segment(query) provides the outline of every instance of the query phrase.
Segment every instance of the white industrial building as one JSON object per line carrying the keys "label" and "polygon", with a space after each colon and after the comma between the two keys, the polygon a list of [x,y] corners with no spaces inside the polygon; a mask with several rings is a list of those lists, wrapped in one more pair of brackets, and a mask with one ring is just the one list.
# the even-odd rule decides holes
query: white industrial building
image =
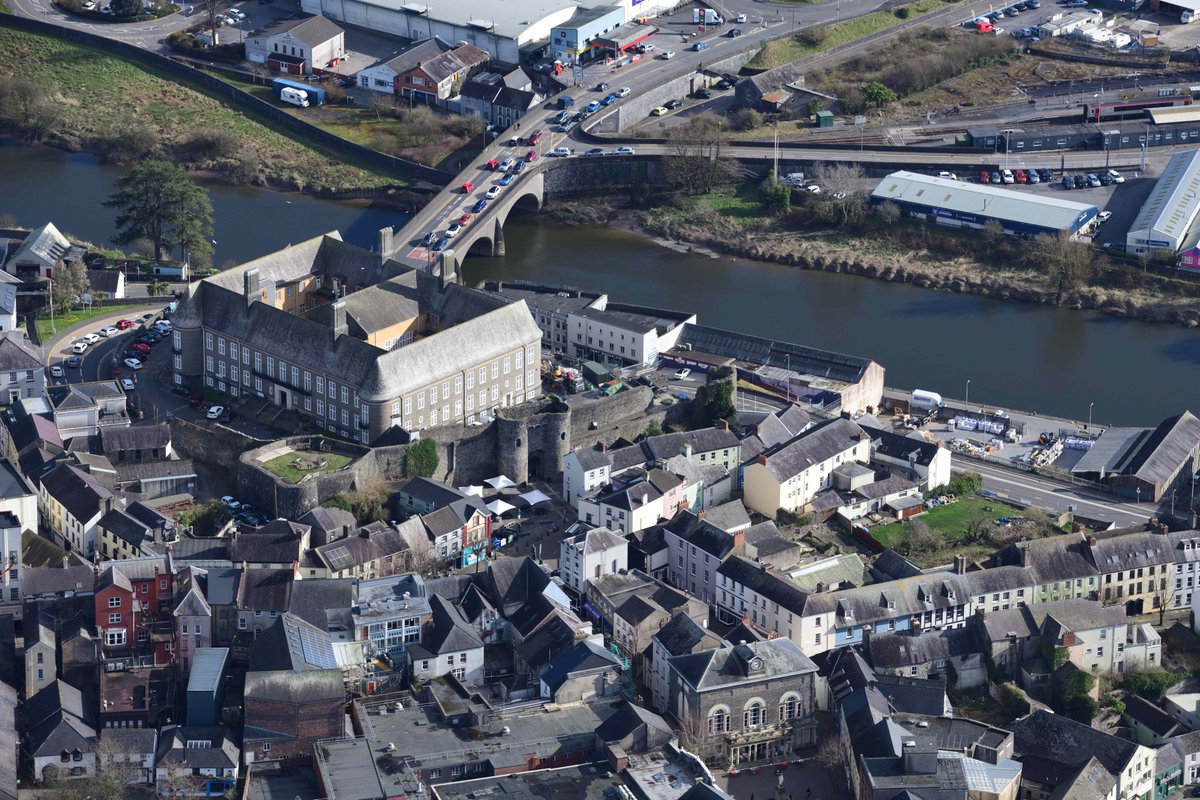
{"label": "white industrial building", "polygon": [[1098,216],[1097,206],[1069,201],[1050,196],[1016,191],[904,171],[897,171],[887,176],[871,194],[872,203],[894,202],[910,215],[951,227],[982,228],[989,220],[999,222],[1006,233],[1032,235],[1047,233],[1074,236]]}
{"label": "white industrial building", "polygon": [[621,8],[624,22],[643,17],[653,17],[680,4],[678,0],[613,0],[607,2],[580,3],[569,0],[428,0],[424,2],[393,2],[389,0],[300,0],[304,12],[417,41],[436,36],[448,42],[466,42],[488,51],[496,58],[515,64],[521,62],[522,53],[531,54],[549,47],[553,28],[566,25],[578,12],[596,8]]}
{"label": "white industrial building", "polygon": [[1154,250],[1168,250],[1186,255],[1196,250],[1200,239],[1200,226],[1197,218],[1200,214],[1200,149],[1174,153],[1127,233],[1126,253],[1141,255]]}

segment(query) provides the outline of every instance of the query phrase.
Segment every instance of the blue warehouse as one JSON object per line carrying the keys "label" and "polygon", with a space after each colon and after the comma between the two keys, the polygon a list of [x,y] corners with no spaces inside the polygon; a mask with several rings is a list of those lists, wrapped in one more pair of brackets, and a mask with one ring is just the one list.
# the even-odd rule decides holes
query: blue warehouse
{"label": "blue warehouse", "polygon": [[894,202],[906,213],[947,226],[982,228],[990,219],[999,222],[1007,233],[1020,235],[1055,234],[1062,233],[1073,237],[1093,223],[1098,214],[1097,206],[1063,200],[1032,192],[1011,190],[980,184],[970,184],[948,178],[941,178],[905,171],[898,171],[887,176],[871,194],[872,203]]}

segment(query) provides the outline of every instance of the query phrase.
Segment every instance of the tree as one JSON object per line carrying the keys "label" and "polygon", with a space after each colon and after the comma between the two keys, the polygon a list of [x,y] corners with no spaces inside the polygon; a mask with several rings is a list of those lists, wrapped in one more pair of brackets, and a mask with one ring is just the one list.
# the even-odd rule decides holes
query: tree
{"label": "tree", "polygon": [[46,137],[54,128],[62,114],[61,106],[46,96],[45,91],[38,85],[27,80],[16,78],[0,79],[0,127],[29,141],[38,141]]}
{"label": "tree", "polygon": [[892,225],[898,222],[901,216],[901,209],[894,201],[886,201],[876,206],[876,214],[881,223],[888,225]]}
{"label": "tree", "polygon": [[432,477],[438,468],[439,462],[437,443],[431,439],[422,439],[407,448],[404,459],[404,472],[406,477]]}
{"label": "tree", "polygon": [[110,6],[112,15],[119,18],[127,18],[136,16],[142,12],[142,0],[111,0]]}
{"label": "tree", "polygon": [[877,81],[866,82],[862,87],[862,94],[866,102],[873,104],[879,108],[888,103],[895,102],[898,98],[895,92],[887,86]]}
{"label": "tree", "polygon": [[984,224],[981,230],[980,236],[981,240],[989,250],[993,249],[1005,241],[1005,233],[1002,224],[995,219],[991,219]]}
{"label": "tree", "polygon": [[1150,580],[1153,588],[1151,593],[1154,610],[1158,612],[1159,616],[1159,627],[1164,626],[1165,614],[1171,605],[1173,598],[1173,591],[1168,582],[1166,577],[1160,576],[1155,584],[1153,576]]}
{"label": "tree", "polygon": [[1147,669],[1145,670],[1136,670],[1125,673],[1122,683],[1122,688],[1129,692],[1138,694],[1153,702],[1159,701],[1169,688],[1182,681],[1185,677],[1159,669]]}
{"label": "tree", "polygon": [[161,262],[164,248],[181,247],[194,254],[206,254],[211,251],[212,219],[212,206],[206,191],[188,178],[183,169],[166,161],[148,160],[137,165],[117,181],[117,190],[104,205],[119,210],[116,222],[118,229],[116,240],[121,245],[145,237],[154,244],[154,259]]}
{"label": "tree", "polygon": [[732,177],[734,166],[722,157],[724,138],[720,121],[706,116],[690,118],[688,123],[672,128],[667,135],[668,154],[664,161],[665,183],[675,189],[693,195],[710,193],[717,184]]}
{"label": "tree", "polygon": [[84,265],[79,259],[71,261],[60,261],[54,269],[51,287],[51,301],[60,312],[64,313],[76,303],[81,294],[88,291],[90,285]]}
{"label": "tree", "polygon": [[1088,695],[1075,695],[1068,700],[1065,708],[1066,716],[1085,725],[1090,725],[1098,710],[1098,702]]}
{"label": "tree", "polygon": [[819,204],[827,209],[827,215],[844,225],[861,218],[865,211],[865,206],[862,187],[864,174],[862,168],[851,164],[827,163],[819,165],[814,171],[814,177],[824,187],[821,194],[816,196]]}
{"label": "tree", "polygon": [[649,437],[661,436],[664,432],[659,421],[657,420],[651,420],[648,424],[645,430],[645,435]]}
{"label": "tree", "polygon": [[790,187],[780,182],[773,170],[759,186],[760,201],[764,207],[781,213],[786,212],[790,209],[791,195],[792,191]]}
{"label": "tree", "polygon": [[692,412],[693,424],[697,427],[711,426],[721,419],[733,421],[736,417],[736,409],[733,398],[734,382],[731,370],[720,371],[714,369],[710,374],[708,383],[698,389],[692,402]]}
{"label": "tree", "polygon": [[907,552],[918,553],[928,553],[937,550],[941,545],[943,540],[941,535],[929,526],[924,520],[917,518],[910,521],[907,526],[907,535],[905,540],[902,544]]}
{"label": "tree", "polygon": [[1092,252],[1084,245],[1061,234],[1039,234],[1034,241],[1034,247],[1027,250],[1026,261],[1029,266],[1043,270],[1054,281],[1060,302],[1063,294],[1076,289],[1082,285],[1094,274],[1095,264]]}

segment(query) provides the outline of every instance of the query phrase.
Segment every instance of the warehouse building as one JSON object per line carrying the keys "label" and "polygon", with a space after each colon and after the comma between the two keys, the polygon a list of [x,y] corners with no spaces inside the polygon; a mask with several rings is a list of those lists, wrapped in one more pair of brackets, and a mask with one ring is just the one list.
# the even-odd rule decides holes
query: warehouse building
{"label": "warehouse building", "polygon": [[1184,269],[1200,270],[1200,153],[1198,149],[1174,153],[1154,188],[1129,229],[1126,241],[1126,252],[1140,256],[1154,250],[1168,250],[1177,254]]}
{"label": "warehouse building", "polygon": [[1063,200],[1046,196],[941,178],[904,171],[898,171],[887,176],[871,194],[872,203],[894,202],[910,215],[951,227],[981,228],[990,221],[1000,222],[1006,233],[1025,235],[1062,233],[1073,237],[1091,224],[1098,214],[1097,206]]}

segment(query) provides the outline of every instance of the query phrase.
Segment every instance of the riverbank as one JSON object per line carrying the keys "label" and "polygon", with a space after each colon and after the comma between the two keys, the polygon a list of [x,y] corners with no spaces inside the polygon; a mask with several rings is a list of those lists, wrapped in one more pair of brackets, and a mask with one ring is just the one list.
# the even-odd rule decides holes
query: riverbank
{"label": "riverbank", "polygon": [[765,261],[810,270],[847,274],[888,282],[906,283],[925,289],[975,295],[1000,300],[1099,312],[1114,317],[1194,328],[1200,326],[1200,285],[1141,272],[1119,264],[1102,264],[1087,284],[1060,292],[1057,276],[1015,263],[990,263],[945,251],[944,232],[905,222],[896,223],[897,238],[855,236],[835,227],[820,230],[800,229],[759,209],[751,187],[742,186],[736,194],[718,194],[698,199],[688,210],[671,207],[634,208],[625,197],[589,198],[548,204],[542,211],[549,220],[568,225],[597,225],[635,232],[672,249]]}
{"label": "riverbank", "polygon": [[71,152],[94,153],[113,163],[130,163],[154,156],[168,157],[195,173],[213,177],[230,184],[304,192],[333,199],[383,198],[405,189],[404,182],[340,160],[336,155],[275,131],[224,104],[218,98],[184,86],[100,50],[41,35],[0,27],[0,75],[21,77],[4,79],[8,95],[21,97],[22,106],[0,114],[0,126],[9,134]]}

